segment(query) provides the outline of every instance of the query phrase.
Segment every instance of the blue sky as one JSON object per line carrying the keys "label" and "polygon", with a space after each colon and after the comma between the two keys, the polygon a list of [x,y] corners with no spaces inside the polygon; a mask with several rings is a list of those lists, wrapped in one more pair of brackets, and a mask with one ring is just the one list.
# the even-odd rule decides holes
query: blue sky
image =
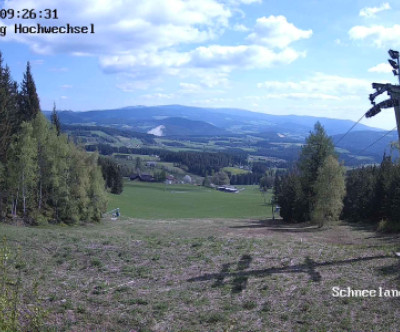
{"label": "blue sky", "polygon": [[[400,1],[351,0],[102,0],[18,0],[0,1],[2,8],[24,9],[57,9],[59,20],[26,20],[6,19],[0,20],[0,26],[7,26],[7,35],[0,38],[0,49],[16,80],[21,81],[27,60],[31,63],[43,110],[51,109],[54,102],[60,110],[87,110],[113,108],[135,105],[183,104],[204,107],[232,107],[273,114],[309,115],[357,120],[370,108],[368,94],[373,92],[371,82],[398,83],[387,62],[389,48],[400,49]],[[55,35],[13,34],[14,23],[63,26],[68,23],[75,26],[94,24],[96,33],[84,35]],[[393,110],[388,108],[372,119],[362,120],[367,125],[390,129],[395,126]]]}

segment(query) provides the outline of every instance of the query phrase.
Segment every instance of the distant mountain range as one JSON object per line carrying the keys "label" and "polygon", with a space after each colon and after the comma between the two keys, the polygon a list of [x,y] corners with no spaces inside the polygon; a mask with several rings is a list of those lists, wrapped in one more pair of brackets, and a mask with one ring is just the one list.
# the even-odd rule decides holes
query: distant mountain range
{"label": "distant mountain range", "polygon": [[[301,139],[308,135],[317,121],[323,125],[329,135],[336,135],[345,133],[354,123],[353,121],[307,116],[285,115],[273,115],[248,111],[239,109],[221,108],[205,108],[177,105],[166,105],[162,106],[136,106],[107,110],[97,110],[81,112],[63,111],[58,112],[60,121],[65,124],[77,124],[105,126],[145,133],[155,134],[159,136],[193,136],[247,134],[279,133],[288,137],[297,137]],[[382,131],[379,129],[358,124],[353,131]],[[51,112],[45,112],[48,117]]]}
{"label": "distant mountain range", "polygon": [[[86,131],[90,128],[98,128],[114,136],[122,135],[136,137],[141,140],[153,144],[155,136],[162,136],[166,139],[179,142],[183,140],[191,141],[198,140],[202,137],[207,141],[217,137],[222,141],[228,139],[229,143],[218,142],[217,144],[233,148],[243,148],[243,138],[252,136],[257,137],[258,143],[251,148],[262,149],[268,148],[263,153],[267,155],[274,155],[279,158],[280,154],[285,155],[287,160],[288,151],[276,152],[284,147],[295,146],[303,142],[313,128],[315,123],[319,121],[331,137],[342,160],[345,160],[347,165],[358,165],[368,163],[379,163],[384,153],[398,157],[398,152],[392,148],[392,143],[397,141],[397,132],[388,133],[383,130],[359,124],[347,134],[342,136],[354,125],[354,121],[307,116],[285,115],[274,115],[252,112],[239,109],[217,108],[203,108],[178,105],[166,105],[164,106],[137,106],[106,110],[98,110],[81,112],[65,111],[58,111],[60,120],[64,127],[72,130],[72,134],[78,135],[79,127]],[[243,137],[236,145],[228,137]],[[43,112],[49,117],[52,112]]]}

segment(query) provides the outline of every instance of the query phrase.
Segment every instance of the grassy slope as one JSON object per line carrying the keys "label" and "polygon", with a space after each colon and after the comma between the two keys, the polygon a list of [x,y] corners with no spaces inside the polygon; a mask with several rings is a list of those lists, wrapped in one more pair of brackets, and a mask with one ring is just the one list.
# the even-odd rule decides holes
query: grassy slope
{"label": "grassy slope", "polygon": [[233,175],[245,174],[249,173],[249,171],[242,169],[234,167],[225,167],[224,166],[223,171],[229,172]]}
{"label": "grassy slope", "polygon": [[330,292],[334,286],[362,289],[400,289],[398,261],[391,252],[399,247],[398,237],[381,237],[368,230],[339,225],[321,230],[284,230],[274,223],[272,231],[268,222],[236,220],[202,220],[173,221],[121,220],[117,222],[105,221],[99,224],[82,227],[54,227],[37,228],[15,227],[0,224],[0,234],[6,235],[13,250],[19,245],[28,264],[20,269],[25,286],[33,279],[40,277],[40,292],[44,307],[48,309],[47,327],[51,330],[64,331],[310,331],[366,331],[398,331],[399,300],[384,298],[333,298]]}
{"label": "grassy slope", "polygon": [[[136,182],[125,182],[124,192],[120,195],[110,195],[109,210],[119,207],[123,216],[132,217],[143,219],[169,219],[192,218],[251,218],[266,217],[271,215],[271,207],[264,204],[264,200],[257,186],[238,186],[246,189],[236,194],[225,193],[212,189],[189,185],[171,185],[142,183]],[[267,195],[267,201],[270,202],[270,195]]]}

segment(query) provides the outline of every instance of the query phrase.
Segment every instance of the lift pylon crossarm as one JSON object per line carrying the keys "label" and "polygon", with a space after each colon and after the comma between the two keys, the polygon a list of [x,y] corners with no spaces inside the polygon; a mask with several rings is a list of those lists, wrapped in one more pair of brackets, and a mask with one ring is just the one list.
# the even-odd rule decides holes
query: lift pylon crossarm
{"label": "lift pylon crossarm", "polygon": [[388,91],[390,89],[389,85],[391,84],[372,83],[372,87],[377,90],[375,93],[369,95],[369,98],[371,102],[371,104],[375,105],[375,101],[374,103],[375,98],[383,93]]}
{"label": "lift pylon crossarm", "polygon": [[374,116],[380,112],[382,108],[389,108],[397,106],[399,106],[399,103],[397,99],[390,99],[383,101],[374,106],[365,114],[367,118],[373,117]]}
{"label": "lift pylon crossarm", "polygon": [[367,117],[365,118],[370,118],[381,112],[381,108],[379,106],[375,105],[370,109],[370,110],[366,112],[365,116]]}
{"label": "lift pylon crossarm", "polygon": [[[365,113],[365,117],[370,118],[381,112],[382,108],[389,108],[394,107],[394,109],[399,140],[400,144],[400,85],[395,85],[388,83],[372,83],[372,87],[377,91],[374,93],[369,95],[369,99],[373,107],[367,112]],[[388,52],[391,59],[388,60],[390,65],[392,66],[394,75],[398,76],[400,84],[400,52],[391,49]],[[375,98],[384,92],[388,92],[387,93],[390,97],[390,99],[381,102],[376,105]]]}
{"label": "lift pylon crossarm", "polygon": [[390,86],[388,90],[388,94],[394,99],[400,100],[400,86],[398,85],[391,85],[390,83]]}

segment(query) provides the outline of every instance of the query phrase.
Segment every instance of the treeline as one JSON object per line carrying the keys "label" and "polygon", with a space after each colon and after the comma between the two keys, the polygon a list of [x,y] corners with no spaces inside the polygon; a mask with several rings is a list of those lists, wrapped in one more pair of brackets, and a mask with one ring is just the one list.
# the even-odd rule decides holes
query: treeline
{"label": "treeline", "polygon": [[234,155],[223,153],[196,152],[192,151],[181,151],[177,152],[165,151],[160,152],[160,159],[166,162],[172,162],[178,164],[179,166],[183,165],[187,167],[188,171],[194,174],[201,176],[207,176],[219,171],[221,168],[231,166],[237,164],[247,164],[247,155]]}
{"label": "treeline", "polygon": [[111,193],[116,194],[121,194],[123,190],[123,173],[120,165],[116,163],[112,158],[100,156],[98,160],[98,164],[100,165],[102,172],[103,177],[105,181],[106,187],[110,189]]}
{"label": "treeline", "polygon": [[240,174],[231,174],[229,171],[227,172],[229,176],[231,185],[256,185],[260,184],[260,180],[265,177],[266,177],[268,172],[269,174],[271,169],[268,164],[259,162],[254,162],[256,163],[253,163],[251,168],[251,172]]}
{"label": "treeline", "polygon": [[111,136],[120,136],[130,138],[137,138],[148,144],[155,144],[154,136],[149,134],[130,131],[109,127],[101,126],[77,125],[72,125],[62,124],[61,127],[62,130],[71,132],[75,136],[89,136],[94,135],[90,132],[95,131],[101,131]]}
{"label": "treeline", "polygon": [[[8,217],[19,217],[30,223],[36,223],[42,221],[50,221],[70,223],[75,223],[79,221],[96,221],[100,219],[103,211],[106,206],[105,185],[100,168],[97,163],[97,154],[89,154],[79,149],[69,140],[67,136],[60,133],[58,120],[54,121],[54,125],[50,124],[40,110],[39,101],[29,62],[27,66],[23,81],[20,86],[12,79],[9,68],[4,65],[0,54],[0,219],[3,220]],[[55,111],[52,117],[57,118]]]}
{"label": "treeline", "polygon": [[283,148],[276,146],[272,148],[258,148],[256,152],[254,152],[255,155],[276,158],[284,161],[265,161],[271,167],[286,168],[297,160],[299,156],[300,150],[299,146],[291,146]]}
{"label": "treeline", "polygon": [[107,144],[99,143],[101,144],[94,144],[86,145],[85,147],[86,151],[93,152],[97,151],[102,155],[111,155],[114,153],[128,154],[151,155],[159,155],[166,150],[161,149],[149,148],[144,147],[138,148],[131,148],[124,146],[118,147]]}
{"label": "treeline", "polygon": [[[354,221],[369,221],[377,223],[381,222],[380,228],[396,228],[395,223],[400,221],[400,165],[393,162],[391,156],[384,156],[380,166],[370,166],[357,169],[348,172],[347,176],[346,185],[347,194],[344,200],[343,218]],[[396,230],[400,230],[399,225]],[[392,225],[385,225],[389,223]]]}
{"label": "treeline", "polygon": [[257,174],[259,173],[252,173],[248,172],[250,173],[234,175],[230,175],[230,184],[233,185],[252,185],[259,184],[260,180],[263,175]]}

